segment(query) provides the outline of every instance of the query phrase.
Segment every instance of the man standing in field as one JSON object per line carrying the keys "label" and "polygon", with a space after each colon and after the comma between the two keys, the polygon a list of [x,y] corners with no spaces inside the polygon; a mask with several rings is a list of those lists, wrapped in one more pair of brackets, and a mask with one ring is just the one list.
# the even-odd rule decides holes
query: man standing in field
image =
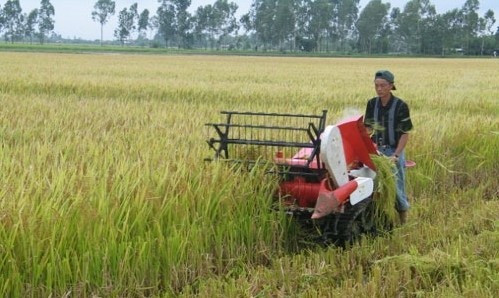
{"label": "man standing in field", "polygon": [[402,100],[392,94],[392,90],[396,90],[394,83],[394,76],[389,70],[380,70],[375,73],[374,83],[377,96],[369,100],[366,107],[364,122],[377,146],[378,150],[384,155],[389,157],[396,165],[396,208],[399,214],[401,224],[405,223],[407,219],[407,213],[410,206],[405,190],[405,154],[404,150],[409,138],[408,132],[413,128],[408,105]]}

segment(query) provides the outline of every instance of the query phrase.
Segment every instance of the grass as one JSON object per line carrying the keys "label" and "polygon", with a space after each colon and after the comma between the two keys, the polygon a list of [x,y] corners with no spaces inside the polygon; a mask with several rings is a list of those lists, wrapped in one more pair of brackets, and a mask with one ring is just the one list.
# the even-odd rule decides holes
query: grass
{"label": "grass", "polygon": [[[181,296],[302,297],[346,296],[407,297],[494,297],[499,291],[498,221],[499,215],[497,153],[499,146],[498,59],[353,59],[135,55],[111,55],[2,52],[0,56],[0,257],[0,292],[2,296],[159,297]],[[395,72],[398,95],[409,103],[415,128],[408,145],[407,158],[417,161],[417,166],[408,170],[408,189],[412,206],[408,224],[383,237],[363,240],[349,249],[314,247],[297,251],[297,233],[285,217],[272,211],[270,198],[275,181],[258,170],[241,174],[223,166],[202,161],[212,154],[206,145],[204,123],[219,121],[219,110],[319,113],[328,108],[328,123],[334,123],[348,114],[363,113],[366,101],[373,96],[372,75],[379,68]]]}

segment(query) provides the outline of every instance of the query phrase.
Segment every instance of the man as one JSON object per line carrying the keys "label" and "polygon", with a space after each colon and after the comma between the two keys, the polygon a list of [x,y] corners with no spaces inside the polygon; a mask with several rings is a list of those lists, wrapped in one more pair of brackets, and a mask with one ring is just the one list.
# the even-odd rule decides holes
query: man
{"label": "man", "polygon": [[410,207],[405,190],[405,148],[409,138],[408,132],[413,128],[408,105],[402,100],[396,97],[392,94],[392,90],[396,90],[394,83],[394,76],[389,70],[380,70],[375,73],[374,84],[377,97],[370,99],[367,104],[365,113],[364,122],[371,134],[373,140],[377,145],[378,150],[384,155],[389,157],[396,165],[396,191],[397,195],[396,200],[396,208],[399,214],[401,224],[405,223],[407,219],[407,212]]}

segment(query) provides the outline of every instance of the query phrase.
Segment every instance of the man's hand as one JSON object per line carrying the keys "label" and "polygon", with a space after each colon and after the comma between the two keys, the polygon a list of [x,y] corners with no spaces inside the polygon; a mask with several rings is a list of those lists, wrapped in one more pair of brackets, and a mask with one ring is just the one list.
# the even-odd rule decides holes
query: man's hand
{"label": "man's hand", "polygon": [[390,159],[393,163],[397,163],[398,161],[398,157],[395,153],[394,155],[392,155],[389,157]]}

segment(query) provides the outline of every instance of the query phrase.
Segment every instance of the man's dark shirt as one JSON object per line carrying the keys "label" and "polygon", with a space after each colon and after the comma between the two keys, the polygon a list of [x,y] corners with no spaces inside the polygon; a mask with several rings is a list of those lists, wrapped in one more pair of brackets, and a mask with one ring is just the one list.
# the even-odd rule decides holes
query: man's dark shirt
{"label": "man's dark shirt", "polygon": [[[388,127],[389,125],[389,112],[391,105],[395,102],[393,94],[385,107],[382,106],[381,102],[378,103],[378,124],[374,124],[374,113],[377,97],[370,99],[367,104],[364,121],[365,125],[373,129],[375,133],[372,136],[374,142],[379,145],[389,145]],[[409,132],[413,127],[408,106],[404,101],[398,98],[395,114],[394,124],[395,140],[396,143],[394,147],[396,147],[402,134]]]}

